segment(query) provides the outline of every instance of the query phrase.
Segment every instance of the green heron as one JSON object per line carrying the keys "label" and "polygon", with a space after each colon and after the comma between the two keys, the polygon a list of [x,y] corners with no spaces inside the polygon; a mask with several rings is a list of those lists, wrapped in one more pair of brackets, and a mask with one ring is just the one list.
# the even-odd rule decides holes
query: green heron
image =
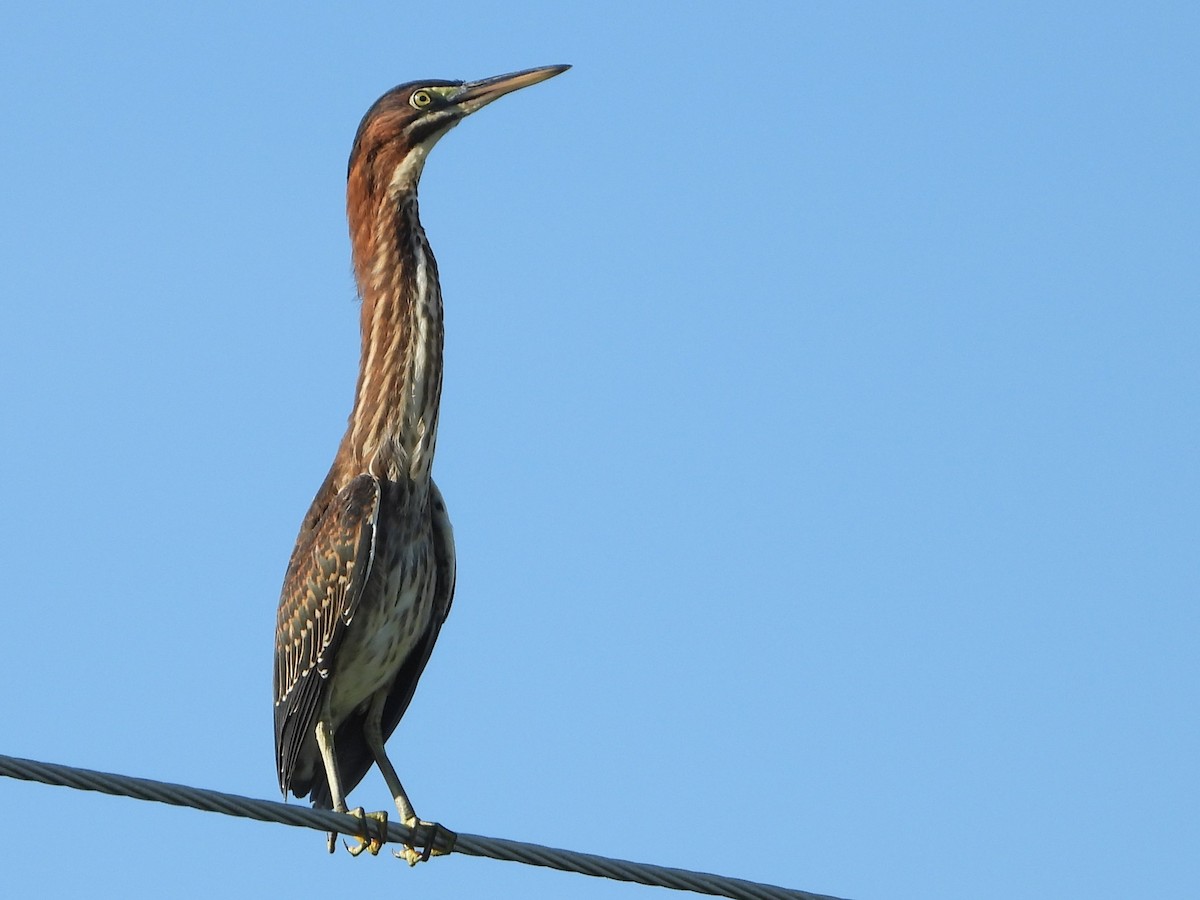
{"label": "green heron", "polygon": [[[424,853],[406,845],[402,856],[412,864],[453,846],[453,834],[419,819],[383,746],[408,707],[452,602],[455,577],[454,540],[444,501],[431,476],[442,386],[443,312],[436,263],[418,217],[417,186],[429,150],[461,119],[505,94],[558,75],[569,67],[552,65],[469,83],[439,80],[408,83],[386,93],[367,111],[358,128],[348,164],[347,208],[355,277],[361,301],[361,360],[353,409],[331,468],[303,522],[286,573],[278,609],[274,661],[275,746],[281,790],[310,799],[315,807],[347,812],[346,796],[376,763],[390,790],[402,822],[427,838]],[[350,852],[378,852],[386,831],[386,814],[358,810],[366,834]],[[379,836],[370,835],[366,818],[377,821]]]}

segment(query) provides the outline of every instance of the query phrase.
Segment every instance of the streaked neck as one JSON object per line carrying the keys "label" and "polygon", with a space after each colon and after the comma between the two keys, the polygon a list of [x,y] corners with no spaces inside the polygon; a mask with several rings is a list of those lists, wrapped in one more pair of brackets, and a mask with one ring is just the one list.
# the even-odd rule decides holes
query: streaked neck
{"label": "streaked neck", "polygon": [[442,378],[443,338],[443,312],[436,264],[418,217],[416,191],[401,194],[380,204],[375,215],[367,259],[355,260],[362,303],[362,347],[355,401],[341,452],[351,456],[357,469],[394,481],[409,479],[424,485],[428,482],[435,448]]}

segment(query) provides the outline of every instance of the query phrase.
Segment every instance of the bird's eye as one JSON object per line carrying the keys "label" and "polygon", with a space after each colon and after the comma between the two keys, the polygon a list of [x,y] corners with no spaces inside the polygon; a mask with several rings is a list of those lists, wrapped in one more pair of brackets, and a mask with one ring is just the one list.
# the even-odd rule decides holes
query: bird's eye
{"label": "bird's eye", "polygon": [[430,92],[421,88],[420,90],[414,91],[410,98],[410,104],[417,109],[424,109],[430,106],[433,102],[433,98]]}

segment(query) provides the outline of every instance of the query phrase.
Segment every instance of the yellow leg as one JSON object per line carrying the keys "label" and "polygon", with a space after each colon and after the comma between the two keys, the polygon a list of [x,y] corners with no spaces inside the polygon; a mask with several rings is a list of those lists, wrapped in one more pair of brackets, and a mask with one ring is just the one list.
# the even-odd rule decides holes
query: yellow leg
{"label": "yellow leg", "polygon": [[451,849],[443,849],[435,844],[452,849],[456,835],[437,823],[426,822],[418,819],[412,805],[384,748],[381,721],[386,692],[377,695],[366,717],[364,728],[364,737],[380,771],[391,792],[402,822],[411,829],[425,832],[425,849],[419,852],[414,845],[405,844],[400,852],[393,851],[394,856],[404,859],[412,866],[429,859],[431,855],[447,855]]}
{"label": "yellow leg", "polygon": [[[346,842],[345,846],[352,856],[359,856],[365,849],[373,855],[378,854],[387,837],[387,812],[365,813],[361,806],[351,813],[347,808],[336,763],[333,730],[323,719],[316,724],[315,734],[330,788],[330,793],[335,811],[355,815],[359,819],[363,820],[363,834],[355,836],[358,842],[354,847]],[[329,832],[327,839],[328,850],[332,854],[336,848],[336,832]],[[372,820],[378,824],[377,835],[372,835],[367,819]]]}

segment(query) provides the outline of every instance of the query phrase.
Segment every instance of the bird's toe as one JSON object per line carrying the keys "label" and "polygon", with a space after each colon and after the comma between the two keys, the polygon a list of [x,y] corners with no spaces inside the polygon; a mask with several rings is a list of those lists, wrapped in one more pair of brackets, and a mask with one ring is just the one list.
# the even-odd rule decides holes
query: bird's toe
{"label": "bird's toe", "polygon": [[346,848],[351,855],[356,857],[366,850],[372,855],[378,855],[387,838],[387,828],[388,816],[385,811],[367,813],[360,807],[348,813],[363,821],[362,835],[355,835],[356,844],[352,845],[345,841]]}
{"label": "bird's toe", "polygon": [[413,831],[411,844],[405,843],[401,851],[393,851],[395,857],[406,860],[411,867],[420,862],[429,860],[431,856],[449,855],[453,850],[458,835],[438,823],[419,820],[414,818],[404,823]]}

